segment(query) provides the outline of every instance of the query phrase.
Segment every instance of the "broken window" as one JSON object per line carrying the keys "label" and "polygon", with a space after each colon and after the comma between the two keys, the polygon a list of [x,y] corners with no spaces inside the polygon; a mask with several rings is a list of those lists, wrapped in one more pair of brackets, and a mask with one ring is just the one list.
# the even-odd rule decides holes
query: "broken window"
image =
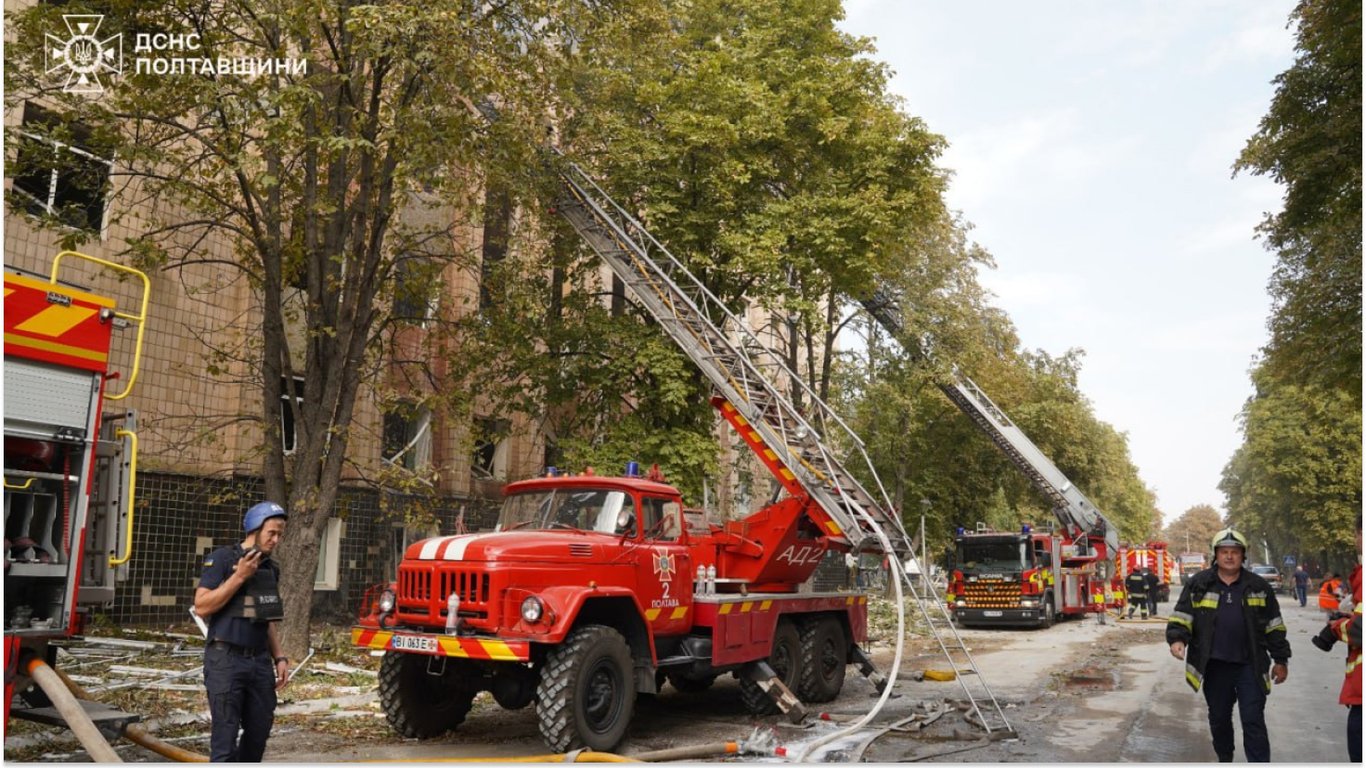
{"label": "broken window", "polygon": [[507,465],[506,434],[510,424],[505,420],[489,418],[475,419],[474,448],[471,463],[471,473],[473,478],[481,480],[501,480],[506,477]]}
{"label": "broken window", "polygon": [[420,405],[404,403],[384,415],[382,457],[385,463],[401,467],[414,472],[424,469],[431,464],[431,448],[430,431],[431,411]]}
{"label": "broken window", "polygon": [[23,124],[18,133],[18,147],[13,170],[13,190],[24,201],[23,208],[30,214],[51,216],[76,229],[99,232],[103,226],[112,161],[101,156],[93,147],[90,130],[81,124],[62,125],[57,115],[30,102],[24,105]]}

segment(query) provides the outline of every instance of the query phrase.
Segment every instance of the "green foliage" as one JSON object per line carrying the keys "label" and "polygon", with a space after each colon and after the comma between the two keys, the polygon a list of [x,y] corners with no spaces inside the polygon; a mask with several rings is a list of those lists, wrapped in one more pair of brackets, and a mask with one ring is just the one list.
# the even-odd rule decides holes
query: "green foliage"
{"label": "green foliage", "polygon": [[1167,541],[1173,551],[1208,552],[1214,536],[1226,526],[1215,508],[1207,504],[1201,504],[1190,508],[1163,530],[1161,539]]}
{"label": "green foliage", "polygon": [[1275,550],[1335,559],[1334,567],[1350,563],[1352,517],[1361,510],[1361,296],[1361,143],[1362,131],[1361,4],[1342,0],[1304,0],[1291,15],[1297,26],[1297,56],[1294,65],[1276,78],[1277,91],[1257,133],[1250,139],[1234,168],[1270,176],[1286,186],[1283,210],[1268,216],[1258,229],[1278,256],[1269,287],[1274,304],[1269,323],[1271,338],[1252,377],[1257,392],[1242,411],[1244,442],[1226,466],[1220,487],[1227,496],[1231,522],[1267,539]]}
{"label": "green foliage", "polygon": [[[1254,539],[1266,538],[1274,552],[1314,554],[1327,560],[1337,569],[1354,561],[1354,518],[1361,508],[1362,446],[1362,411],[1351,395],[1341,390],[1277,384],[1251,398],[1241,414],[1245,441],[1225,468],[1220,488],[1228,497],[1229,521]],[[1261,384],[1270,378],[1259,370],[1253,379]]]}
{"label": "green foliage", "polygon": [[[914,362],[896,350],[873,343],[868,361],[850,358],[847,373],[854,386],[845,393],[846,409],[908,526],[918,526],[918,514],[926,511],[930,541],[947,542],[955,526],[973,527],[978,521],[1006,530],[1027,522],[1042,526],[1054,521],[1049,505],[1009,460],[938,389],[949,347],[935,343],[936,358]],[[1159,519],[1152,492],[1144,486],[1130,458],[1124,435],[1097,419],[1076,385],[1081,356],[1075,350],[1060,358],[1019,351],[1012,328],[998,315],[989,314],[974,328],[949,318],[929,319],[929,325],[955,329],[950,338],[963,359],[978,361],[974,379],[1035,443],[1086,494],[1119,529],[1122,540],[1146,540],[1154,535]],[[921,324],[923,315],[908,315]],[[969,296],[977,289],[964,287]]]}
{"label": "green foliage", "polygon": [[1235,170],[1267,175],[1286,186],[1283,210],[1267,215],[1259,230],[1278,257],[1269,287],[1274,304],[1270,325],[1272,333],[1264,363],[1268,373],[1291,382],[1339,388],[1361,399],[1362,206],[1361,189],[1362,129],[1361,3],[1350,0],[1306,0],[1298,4],[1291,17],[1297,25],[1297,57],[1293,66],[1275,78],[1277,90],[1267,114],[1235,164]]}

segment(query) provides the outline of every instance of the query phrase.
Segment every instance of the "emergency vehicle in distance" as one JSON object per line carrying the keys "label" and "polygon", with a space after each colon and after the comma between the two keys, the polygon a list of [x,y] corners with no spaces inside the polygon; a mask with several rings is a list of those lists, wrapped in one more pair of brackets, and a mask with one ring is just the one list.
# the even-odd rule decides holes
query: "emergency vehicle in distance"
{"label": "emergency vehicle in distance", "polygon": [[1179,566],[1181,581],[1183,585],[1196,573],[1209,567],[1207,557],[1204,552],[1184,552],[1179,555]]}
{"label": "emergency vehicle in distance", "polygon": [[[5,723],[11,715],[62,726],[67,721],[50,706],[48,692],[33,681],[42,666],[55,665],[55,640],[79,634],[91,605],[111,605],[120,570],[132,555],[137,438],[135,413],[106,409],[105,404],[128,396],[137,377],[149,295],[148,277],[136,270],[72,251],[64,251],[54,256],[49,279],[6,270],[4,277],[4,603]],[[59,280],[62,268],[72,258],[132,275],[142,282],[141,306],[137,315],[118,310],[115,301]],[[132,363],[119,372],[110,363],[113,332],[137,323]],[[138,717],[82,700],[86,716],[102,728],[118,731]],[[11,709],[16,692],[25,704]]]}
{"label": "emergency vehicle in distance", "polygon": [[1104,546],[1080,547],[1054,531],[1040,530],[1026,524],[1018,531],[995,531],[981,524],[972,532],[959,528],[954,539],[954,562],[947,595],[948,608],[961,626],[1050,626],[1060,618],[1095,612],[1101,607],[1116,607],[1117,592],[1097,558],[1103,558]]}
{"label": "emergency vehicle in distance", "polygon": [[1158,580],[1157,602],[1165,603],[1170,600],[1171,587],[1177,577],[1178,571],[1176,560],[1168,550],[1167,542],[1151,541],[1141,545],[1121,545],[1115,559],[1116,577],[1122,581],[1132,572],[1148,567]]}

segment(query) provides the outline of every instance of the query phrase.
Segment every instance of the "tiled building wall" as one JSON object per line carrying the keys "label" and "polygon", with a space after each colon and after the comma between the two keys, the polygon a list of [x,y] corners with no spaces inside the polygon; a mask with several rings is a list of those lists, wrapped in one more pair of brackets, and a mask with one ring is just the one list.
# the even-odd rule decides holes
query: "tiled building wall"
{"label": "tiled building wall", "polygon": [[[160,473],[139,474],[140,503],[134,531],[134,554],[129,564],[128,578],[117,586],[113,607],[97,610],[119,625],[157,627],[186,622],[205,557],[215,549],[242,540],[242,511],[262,499],[262,486],[258,478],[219,479]],[[465,528],[470,531],[490,529],[497,520],[497,502],[447,499],[437,513],[439,524],[435,530],[408,531],[381,515],[378,494],[366,488],[342,488],[336,514],[346,522],[340,555],[337,590],[316,590],[312,615],[315,621],[346,623],[354,618],[367,587],[392,579],[404,545],[427,535],[454,533],[463,507]]]}

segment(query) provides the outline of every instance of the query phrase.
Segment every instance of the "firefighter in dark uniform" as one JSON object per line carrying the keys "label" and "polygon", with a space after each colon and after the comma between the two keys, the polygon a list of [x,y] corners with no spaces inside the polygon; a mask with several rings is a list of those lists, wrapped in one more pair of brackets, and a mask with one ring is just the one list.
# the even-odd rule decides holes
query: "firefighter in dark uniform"
{"label": "firefighter in dark uniform", "polygon": [[1126,578],[1125,583],[1125,588],[1128,595],[1128,604],[1127,618],[1132,619],[1136,608],[1139,609],[1141,618],[1148,619],[1148,582],[1141,570],[1132,570]]}
{"label": "firefighter in dark uniform", "polygon": [[1233,707],[1237,704],[1247,762],[1269,762],[1271,758],[1264,708],[1273,683],[1286,681],[1291,650],[1275,593],[1263,578],[1242,566],[1247,548],[1246,538],[1231,528],[1217,533],[1214,539],[1215,566],[1194,574],[1183,590],[1167,624],[1166,637],[1172,656],[1184,660],[1187,684],[1205,696],[1214,750],[1219,762],[1231,762],[1234,755]]}
{"label": "firefighter in dark uniform", "polygon": [[284,616],[278,587],[279,567],[269,558],[279,544],[287,516],[283,508],[272,501],[251,506],[244,518],[245,539],[241,542],[210,553],[194,597],[195,612],[208,621],[204,665],[204,676],[212,722],[210,750],[213,762],[261,762],[273,722],[277,693],[288,681],[289,661],[284,655],[275,624]]}
{"label": "firefighter in dark uniform", "polygon": [[1145,566],[1142,570],[1145,580],[1148,603],[1148,611],[1151,616],[1156,617],[1158,612],[1157,605],[1160,583],[1157,576],[1150,567]]}

